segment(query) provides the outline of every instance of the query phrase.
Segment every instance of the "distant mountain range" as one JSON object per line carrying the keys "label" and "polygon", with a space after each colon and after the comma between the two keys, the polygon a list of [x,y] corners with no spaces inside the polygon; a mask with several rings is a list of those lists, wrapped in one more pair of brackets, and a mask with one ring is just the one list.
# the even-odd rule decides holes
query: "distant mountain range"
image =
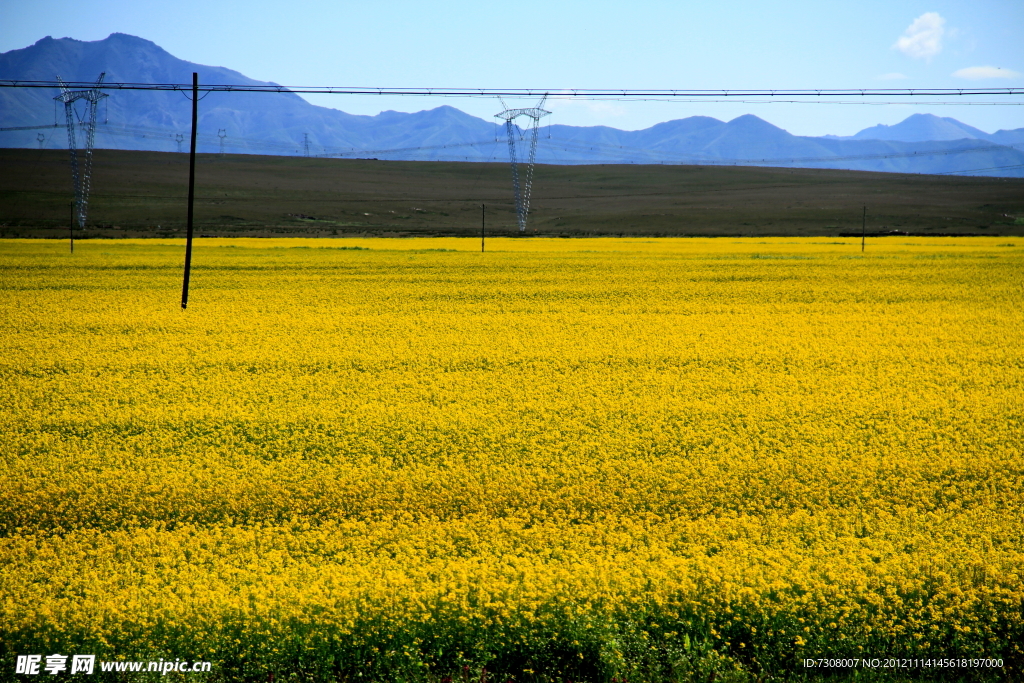
{"label": "distant mountain range", "polygon": [[884,140],[910,142],[939,141],[947,141],[967,139],[985,140],[1002,145],[1019,145],[1024,142],[1024,128],[1012,130],[1001,130],[991,134],[987,133],[949,117],[939,117],[929,114],[914,114],[898,124],[890,126],[882,124],[865,129],[852,136],[841,137],[835,136],[825,136],[832,139],[855,140]]}
{"label": "distant mountain range", "polygon": [[[811,167],[913,173],[959,173],[1024,178],[1024,128],[987,133],[950,118],[917,113],[897,125],[871,127],[851,136],[802,137],[793,135],[754,116],[745,115],[728,122],[700,116],[665,122],[637,132],[604,127],[543,126],[537,151],[537,162],[559,164],[600,163],[730,164],[787,167]],[[375,116],[360,116],[310,104],[294,93],[235,93],[210,93],[200,104],[199,151],[216,152],[333,156],[389,159],[501,161],[507,153],[502,131],[495,124],[446,106],[410,114],[388,111]],[[0,54],[0,79],[94,81],[101,71],[109,82],[189,83],[197,71],[201,83],[266,84],[226,68],[198,65],[176,58],[150,41],[117,32],[98,42],[45,38],[29,47]],[[190,104],[180,91],[110,91],[100,107],[96,147],[187,152],[190,126]],[[43,89],[0,88],[0,130],[0,141],[0,146],[65,148],[64,111],[56,109],[53,92]]]}

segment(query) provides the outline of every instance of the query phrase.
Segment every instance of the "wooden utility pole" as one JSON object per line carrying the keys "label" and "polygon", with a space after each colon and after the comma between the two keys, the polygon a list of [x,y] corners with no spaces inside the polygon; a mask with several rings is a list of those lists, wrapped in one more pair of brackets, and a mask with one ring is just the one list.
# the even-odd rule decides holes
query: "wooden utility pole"
{"label": "wooden utility pole", "polygon": [[181,305],[184,311],[187,307],[189,288],[193,233],[194,197],[195,163],[197,131],[198,91],[198,74],[194,71],[193,76],[192,101],[192,122],[190,156],[187,215],[187,229],[186,250]]}

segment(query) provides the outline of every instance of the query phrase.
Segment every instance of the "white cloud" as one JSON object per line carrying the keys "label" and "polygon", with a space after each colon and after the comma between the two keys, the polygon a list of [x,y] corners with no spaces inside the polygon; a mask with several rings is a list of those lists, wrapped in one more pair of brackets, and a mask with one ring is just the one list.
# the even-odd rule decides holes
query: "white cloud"
{"label": "white cloud", "polygon": [[957,70],[952,75],[953,77],[973,80],[977,80],[999,78],[1007,78],[1011,79],[1020,77],[1021,74],[1012,70],[988,66],[976,66]]}
{"label": "white cloud", "polygon": [[875,80],[901,80],[906,79],[909,77],[901,73],[896,72],[892,73],[889,73],[877,76]]}
{"label": "white cloud", "polygon": [[937,12],[928,12],[915,19],[892,47],[913,58],[929,60],[941,51],[945,20]]}

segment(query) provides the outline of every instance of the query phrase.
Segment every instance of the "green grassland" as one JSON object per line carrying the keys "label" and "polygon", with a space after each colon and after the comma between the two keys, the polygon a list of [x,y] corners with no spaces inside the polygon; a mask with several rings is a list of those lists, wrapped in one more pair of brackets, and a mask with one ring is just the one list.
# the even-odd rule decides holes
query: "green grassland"
{"label": "green grassland", "polygon": [[[862,206],[868,206],[868,231],[896,230],[925,234],[1024,235],[1024,179],[934,176],[811,169],[651,165],[540,166],[536,168],[529,233],[550,236],[621,235],[678,236],[753,236],[788,235],[827,236],[861,229]],[[488,234],[513,234],[516,229],[508,164],[319,159],[298,157],[202,154],[197,156],[195,217],[198,234],[221,236],[461,236],[480,232],[481,204],[486,204]],[[185,234],[188,155],[171,153],[99,150],[95,152],[88,225],[81,237],[171,237]],[[0,237],[66,237],[72,188],[68,153],[52,150],[1,149],[0,154]]]}

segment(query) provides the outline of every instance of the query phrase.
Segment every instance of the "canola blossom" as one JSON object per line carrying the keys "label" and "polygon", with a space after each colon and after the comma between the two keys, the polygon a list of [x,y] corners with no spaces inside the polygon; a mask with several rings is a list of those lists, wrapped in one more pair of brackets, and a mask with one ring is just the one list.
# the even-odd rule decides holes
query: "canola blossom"
{"label": "canola blossom", "polygon": [[906,675],[937,680],[1015,680],[1024,675],[1024,242],[1011,238],[888,238],[861,243],[850,239],[491,239],[484,254],[468,239],[197,240],[189,309],[179,309],[182,241],[86,241],[69,254],[64,242],[0,240],[0,667],[12,679],[17,655],[85,652],[103,661],[184,659],[212,663],[207,681],[596,681],[745,680],[811,675],[800,663],[818,658],[998,658],[1000,668],[916,669]]}

